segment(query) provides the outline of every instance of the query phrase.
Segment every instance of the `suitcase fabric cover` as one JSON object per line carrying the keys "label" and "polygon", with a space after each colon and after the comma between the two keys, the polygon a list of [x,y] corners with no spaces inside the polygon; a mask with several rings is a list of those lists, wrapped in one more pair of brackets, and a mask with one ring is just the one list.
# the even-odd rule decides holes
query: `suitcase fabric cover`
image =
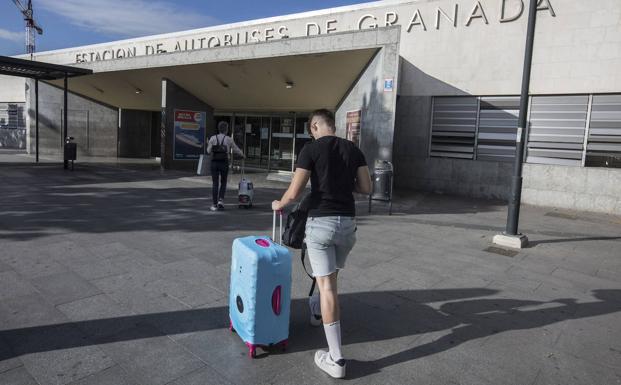
{"label": "suitcase fabric cover", "polygon": [[281,344],[286,347],[288,337],[289,327],[291,292],[291,278],[292,262],[289,250],[266,237],[249,236],[235,239],[232,248],[232,258],[230,288],[229,311],[231,326],[248,346],[250,350],[250,355],[254,357],[254,347]]}

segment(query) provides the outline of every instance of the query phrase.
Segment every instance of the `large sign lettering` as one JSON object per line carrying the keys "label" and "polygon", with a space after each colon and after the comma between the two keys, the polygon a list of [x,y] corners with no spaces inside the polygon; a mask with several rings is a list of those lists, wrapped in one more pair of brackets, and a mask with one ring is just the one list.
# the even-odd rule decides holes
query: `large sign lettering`
{"label": "large sign lettering", "polygon": [[[353,26],[345,27],[339,26],[338,19],[330,19],[319,22],[307,22],[300,36],[314,36],[350,30],[363,30],[402,24],[405,34],[427,32],[431,29],[439,30],[443,28],[457,29],[462,27],[466,28],[476,25],[488,25],[493,22],[502,23],[514,22],[523,16],[525,9],[524,0],[498,0],[500,4],[500,13],[493,17],[482,1],[473,1],[471,7],[465,8],[456,3],[451,6],[437,6],[423,10],[416,7],[405,12],[387,11],[380,13],[372,11],[361,16]],[[240,32],[215,32],[207,36],[179,39],[175,41],[158,42],[133,46],[129,48],[110,48],[98,51],[85,52],[74,54],[76,63],[128,58],[137,56],[156,55],[169,52],[177,52],[249,44],[287,38],[292,37],[290,27],[286,25],[248,29]],[[549,13],[553,17],[557,16],[550,0],[538,0],[537,11]]]}

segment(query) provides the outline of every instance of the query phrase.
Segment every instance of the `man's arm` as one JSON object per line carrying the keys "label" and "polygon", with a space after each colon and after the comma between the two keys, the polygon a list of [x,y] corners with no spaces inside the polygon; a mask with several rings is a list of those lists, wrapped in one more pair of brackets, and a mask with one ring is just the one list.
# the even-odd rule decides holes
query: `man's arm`
{"label": "man's arm", "polygon": [[210,154],[212,149],[212,145],[211,138],[208,140],[207,153],[208,154]]}
{"label": "man's arm", "polygon": [[298,199],[304,190],[310,178],[311,172],[310,170],[303,169],[298,167],[295,172],[293,178],[289,187],[282,197],[280,201],[274,201],[272,204],[272,209],[277,211],[284,209],[288,205]]}
{"label": "man's arm", "polygon": [[362,194],[366,194],[367,195],[371,193],[372,189],[372,183],[370,175],[368,166],[364,166],[358,167],[355,188],[355,192]]}

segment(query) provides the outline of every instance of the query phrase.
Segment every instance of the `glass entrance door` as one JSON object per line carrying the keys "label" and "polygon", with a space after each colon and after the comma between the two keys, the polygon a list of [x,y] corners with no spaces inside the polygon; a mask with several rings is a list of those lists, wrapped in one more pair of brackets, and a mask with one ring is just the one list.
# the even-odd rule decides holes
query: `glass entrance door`
{"label": "glass entrance door", "polygon": [[244,130],[244,152],[246,155],[246,165],[250,167],[261,168],[268,168],[269,160],[269,135],[271,123],[270,117],[252,116],[247,116],[245,121]]}
{"label": "glass entrance door", "polygon": [[294,116],[281,116],[279,117],[274,117],[272,121],[271,149],[270,154],[271,154],[270,171],[293,171],[295,119]]}
{"label": "glass entrance door", "polygon": [[295,130],[296,134],[295,139],[295,151],[294,166],[297,161],[298,156],[303,147],[312,140],[312,139],[309,133],[308,120],[308,116],[301,117],[297,116],[296,119]]}
{"label": "glass entrance door", "polygon": [[[299,153],[304,145],[312,139],[308,136],[307,118],[292,114],[265,116],[240,114],[216,115],[216,126],[219,121],[224,120],[231,123],[232,129],[231,133],[235,142],[243,151],[246,156],[245,164],[247,168],[262,169],[271,172],[292,172]],[[241,159],[233,159],[233,168],[238,171],[241,164]]]}

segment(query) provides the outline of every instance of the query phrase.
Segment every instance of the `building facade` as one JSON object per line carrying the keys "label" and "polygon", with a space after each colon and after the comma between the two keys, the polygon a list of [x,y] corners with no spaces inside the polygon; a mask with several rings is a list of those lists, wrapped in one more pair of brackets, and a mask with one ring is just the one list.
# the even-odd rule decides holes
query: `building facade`
{"label": "building facade", "polygon": [[[92,68],[95,74],[70,80],[69,134],[75,136],[82,154],[109,156],[161,157],[164,167],[193,168],[218,120],[230,121],[236,141],[244,147],[252,166],[272,171],[290,172],[301,147],[310,139],[305,125],[307,112],[323,106],[335,110],[339,134],[357,142],[371,161],[381,159],[394,161],[397,187],[478,197],[507,199],[517,134],[517,121],[528,8],[527,0],[431,0],[427,1],[383,1],[109,43],[38,53],[35,60]],[[621,1],[617,0],[539,0],[530,93],[522,202],[539,205],[621,214]],[[43,117],[42,152],[59,153],[61,142],[61,99],[55,83],[43,86],[41,99]],[[3,103],[23,103],[23,111],[31,111],[32,85],[28,82],[18,85],[0,77],[0,120]],[[26,113],[24,130],[29,149],[33,148],[30,119]]]}

